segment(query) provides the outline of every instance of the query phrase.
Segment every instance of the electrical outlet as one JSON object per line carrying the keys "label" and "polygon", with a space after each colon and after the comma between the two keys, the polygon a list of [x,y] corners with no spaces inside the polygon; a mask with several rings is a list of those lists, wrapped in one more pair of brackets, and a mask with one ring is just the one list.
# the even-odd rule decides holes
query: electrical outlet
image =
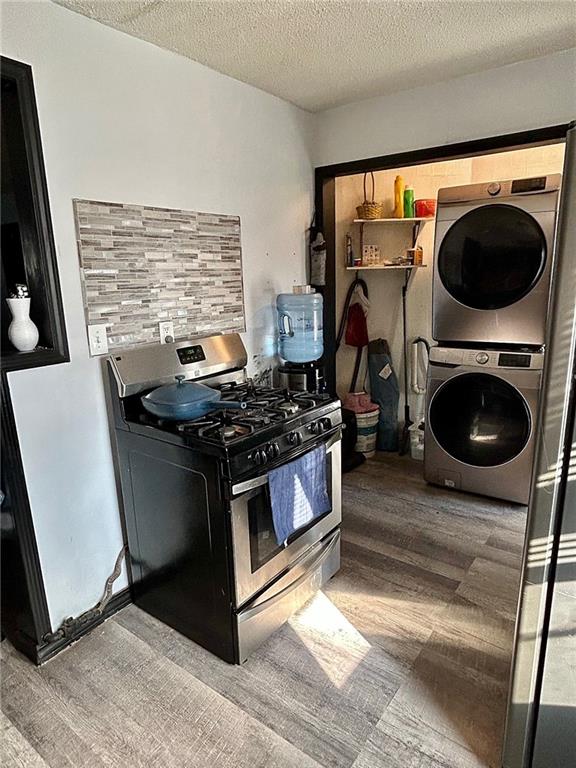
{"label": "electrical outlet", "polygon": [[98,324],[94,325],[89,325],[88,328],[89,346],[91,355],[99,355],[106,354],[108,351],[106,325],[102,324]]}
{"label": "electrical outlet", "polygon": [[174,325],[172,321],[164,321],[159,323],[160,341],[161,344],[171,343],[174,342]]}

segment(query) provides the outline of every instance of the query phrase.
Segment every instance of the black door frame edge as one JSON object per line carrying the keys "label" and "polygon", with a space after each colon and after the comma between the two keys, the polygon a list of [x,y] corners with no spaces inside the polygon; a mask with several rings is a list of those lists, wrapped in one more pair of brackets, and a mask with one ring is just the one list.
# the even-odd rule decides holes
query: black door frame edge
{"label": "black door frame edge", "polygon": [[361,159],[317,167],[315,171],[315,194],[316,228],[322,230],[326,243],[326,284],[319,288],[324,297],[324,360],[328,392],[336,394],[335,346],[336,338],[336,313],[335,256],[336,252],[335,229],[335,206],[336,178],[356,174],[457,159],[561,142],[566,136],[570,124],[565,123],[527,131],[513,133],[387,155]]}
{"label": "black door frame edge", "polygon": [[[16,580],[22,589],[22,604],[10,606],[9,617],[4,616],[3,629],[12,643],[38,664],[38,648],[42,645],[44,636],[51,631],[51,626],[47,599],[12,402],[9,372],[69,362],[69,352],[45,168],[40,127],[31,65],[0,55],[0,74],[17,83],[17,90],[30,189],[38,240],[35,269],[43,287],[42,303],[45,308],[47,338],[42,341],[50,346],[38,347],[31,352],[2,349],[0,364],[0,384],[2,428],[3,468],[10,473],[9,482],[12,532],[4,534],[11,539],[5,543],[12,553],[17,551],[16,573],[10,572],[10,578]],[[3,573],[2,583],[5,588],[9,585]]]}
{"label": "black door frame edge", "polygon": [[7,455],[3,462],[4,466],[11,466],[11,487],[14,497],[15,512],[13,521],[20,548],[24,573],[17,576],[25,579],[29,598],[32,622],[36,636],[35,638],[27,638],[17,631],[15,636],[8,634],[9,639],[13,640],[14,644],[23,644],[32,649],[41,642],[41,638],[51,629],[49,613],[30,504],[25,479],[24,471],[7,377],[3,370],[0,378],[1,396],[1,410],[3,438],[3,448]]}

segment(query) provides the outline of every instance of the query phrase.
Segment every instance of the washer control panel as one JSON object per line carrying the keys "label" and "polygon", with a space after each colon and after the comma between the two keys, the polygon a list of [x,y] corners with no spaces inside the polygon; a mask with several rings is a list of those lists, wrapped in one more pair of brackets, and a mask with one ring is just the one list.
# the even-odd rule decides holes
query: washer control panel
{"label": "washer control panel", "polygon": [[531,368],[532,359],[532,355],[520,353],[500,353],[498,359],[498,365],[502,367],[527,368]]}
{"label": "washer control panel", "polygon": [[543,368],[544,352],[534,352],[469,349],[441,347],[437,346],[430,349],[430,362],[454,366],[464,366],[488,368],[513,368],[539,370]]}

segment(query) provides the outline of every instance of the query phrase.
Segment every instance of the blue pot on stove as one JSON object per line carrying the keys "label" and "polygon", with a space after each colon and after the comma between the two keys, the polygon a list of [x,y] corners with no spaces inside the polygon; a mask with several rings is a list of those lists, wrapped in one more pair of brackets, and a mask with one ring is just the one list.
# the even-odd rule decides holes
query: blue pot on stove
{"label": "blue pot on stove", "polygon": [[246,409],[246,402],[222,402],[220,390],[214,389],[201,383],[186,381],[184,375],[177,375],[177,384],[164,385],[153,390],[141,398],[142,403],[146,410],[159,418],[180,421],[187,421],[202,417],[208,414],[211,410],[227,408],[232,409]]}

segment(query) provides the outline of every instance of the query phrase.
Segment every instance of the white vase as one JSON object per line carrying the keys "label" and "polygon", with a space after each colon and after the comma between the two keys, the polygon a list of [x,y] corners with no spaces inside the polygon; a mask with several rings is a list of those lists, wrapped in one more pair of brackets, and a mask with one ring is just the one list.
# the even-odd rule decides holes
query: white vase
{"label": "white vase", "polygon": [[17,350],[25,352],[34,350],[38,342],[39,336],[38,329],[29,316],[31,298],[8,298],[6,300],[12,314],[13,319],[8,329],[8,337],[10,341]]}

